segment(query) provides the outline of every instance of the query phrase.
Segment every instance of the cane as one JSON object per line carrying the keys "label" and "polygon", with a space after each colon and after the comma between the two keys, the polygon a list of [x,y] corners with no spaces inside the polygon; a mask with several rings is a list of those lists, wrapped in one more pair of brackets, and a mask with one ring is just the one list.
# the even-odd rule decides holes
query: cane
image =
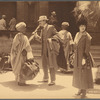
{"label": "cane", "polygon": [[37,30],[38,30],[40,26],[39,26],[34,30],[36,31],[32,32],[32,35],[29,39],[29,43],[33,38],[34,40],[34,38],[37,34]]}

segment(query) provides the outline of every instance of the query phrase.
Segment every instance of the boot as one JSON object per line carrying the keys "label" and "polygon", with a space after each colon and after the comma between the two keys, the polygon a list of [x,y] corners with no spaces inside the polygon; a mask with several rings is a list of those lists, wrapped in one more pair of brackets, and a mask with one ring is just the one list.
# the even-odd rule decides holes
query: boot
{"label": "boot", "polygon": [[18,85],[21,86],[26,86],[26,83],[24,83],[18,82]]}
{"label": "boot", "polygon": [[84,89],[82,89],[82,93],[81,97],[82,99],[86,97],[86,90]]}
{"label": "boot", "polygon": [[77,94],[74,94],[78,96],[82,94],[82,89],[80,89]]}

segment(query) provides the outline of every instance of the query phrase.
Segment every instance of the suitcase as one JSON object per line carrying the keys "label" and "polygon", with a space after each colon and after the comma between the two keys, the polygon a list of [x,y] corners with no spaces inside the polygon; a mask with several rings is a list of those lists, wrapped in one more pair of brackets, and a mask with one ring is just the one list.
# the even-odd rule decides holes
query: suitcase
{"label": "suitcase", "polygon": [[22,67],[21,71],[21,75],[23,79],[27,80],[31,80],[35,78],[37,75],[39,71],[39,64],[37,62],[33,61],[26,61]]}

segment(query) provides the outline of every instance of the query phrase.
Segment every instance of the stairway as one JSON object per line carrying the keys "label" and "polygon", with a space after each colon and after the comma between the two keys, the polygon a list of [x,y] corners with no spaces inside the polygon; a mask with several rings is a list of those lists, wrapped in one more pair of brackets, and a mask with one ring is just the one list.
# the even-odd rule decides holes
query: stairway
{"label": "stairway", "polygon": [[36,57],[40,57],[41,55],[42,48],[41,44],[32,44],[31,47],[32,47],[33,55]]}
{"label": "stairway", "polygon": [[[12,38],[10,38],[10,39],[4,36],[5,37],[0,37],[0,54],[5,53],[10,53],[12,42]],[[96,66],[100,65],[100,43],[99,42],[100,42],[99,40],[97,46],[98,45],[97,47],[94,43],[93,45],[94,42],[93,42],[91,47],[91,51],[90,51],[93,56]],[[35,57],[40,58],[41,56],[41,51],[42,47],[40,43],[33,41],[31,43],[31,48],[32,46],[33,53]],[[99,37],[99,36],[98,35],[98,37]],[[96,38],[95,39],[96,41]]]}
{"label": "stairway", "polygon": [[100,46],[91,46],[91,51],[90,51],[94,59],[95,63],[96,66],[100,65]]}
{"label": "stairway", "polygon": [[[100,46],[91,46],[91,50],[90,51],[93,57],[95,62],[95,66],[96,66],[100,65]],[[41,48],[42,48],[40,44],[33,44],[31,45],[32,47],[34,56],[36,57],[40,57],[41,55]]]}

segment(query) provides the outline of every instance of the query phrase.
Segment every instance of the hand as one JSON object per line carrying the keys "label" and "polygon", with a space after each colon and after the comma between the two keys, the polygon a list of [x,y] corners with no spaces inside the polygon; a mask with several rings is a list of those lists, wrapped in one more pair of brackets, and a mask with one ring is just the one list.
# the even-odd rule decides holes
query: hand
{"label": "hand", "polygon": [[34,60],[32,57],[31,59],[27,59],[27,61],[25,61],[29,64],[31,64],[35,61]]}
{"label": "hand", "polygon": [[52,39],[50,38],[48,38],[49,43],[53,42],[52,41]]}
{"label": "hand", "polygon": [[36,32],[32,32],[32,35],[36,34],[34,33]]}
{"label": "hand", "polygon": [[35,39],[39,38],[41,37],[37,34],[34,34]]}
{"label": "hand", "polygon": [[85,65],[86,63],[86,59],[83,58],[82,61],[82,65]]}

